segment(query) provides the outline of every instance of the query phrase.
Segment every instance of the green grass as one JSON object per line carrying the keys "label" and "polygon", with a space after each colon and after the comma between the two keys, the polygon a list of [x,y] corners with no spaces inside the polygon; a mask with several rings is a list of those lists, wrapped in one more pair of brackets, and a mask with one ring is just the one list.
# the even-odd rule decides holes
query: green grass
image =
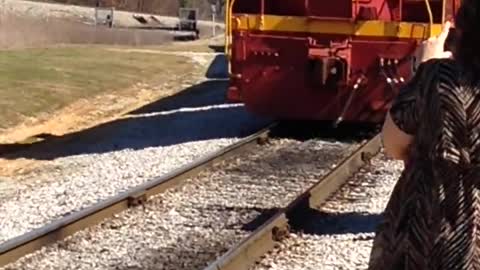
{"label": "green grass", "polygon": [[156,54],[128,53],[110,51],[97,47],[77,47],[69,48],[29,49],[22,50],[0,51],[0,128],[8,127],[18,123],[22,117],[34,117],[40,113],[53,111],[61,108],[79,99],[91,97],[102,93],[123,90],[138,82],[159,82],[170,79],[174,69],[181,70],[191,66],[187,59],[177,56]]}

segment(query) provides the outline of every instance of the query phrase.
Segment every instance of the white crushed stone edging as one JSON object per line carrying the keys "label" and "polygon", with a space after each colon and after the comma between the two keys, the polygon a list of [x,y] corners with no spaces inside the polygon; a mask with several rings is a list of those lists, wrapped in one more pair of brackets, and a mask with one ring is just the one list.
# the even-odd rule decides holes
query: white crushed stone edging
{"label": "white crushed stone edging", "polygon": [[300,142],[289,140],[275,140],[266,150],[260,146],[246,156],[235,157],[229,161],[216,165],[215,169],[190,180],[180,189],[173,189],[161,194],[147,204],[145,208],[130,209],[120,214],[116,218],[84,231],[56,244],[30,255],[4,269],[90,269],[200,269],[215,259],[251,232],[243,227],[263,212],[282,207],[328,172],[333,164],[352,151],[353,145],[335,142],[315,141]]}

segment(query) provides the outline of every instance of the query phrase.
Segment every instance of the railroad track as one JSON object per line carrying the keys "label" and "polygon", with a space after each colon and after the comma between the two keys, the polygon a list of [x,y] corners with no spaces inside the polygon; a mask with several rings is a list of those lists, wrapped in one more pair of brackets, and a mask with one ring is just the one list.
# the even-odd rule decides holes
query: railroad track
{"label": "railroad track", "polygon": [[303,223],[305,218],[314,206],[318,206],[328,199],[330,195],[340,188],[355,173],[366,164],[380,151],[381,145],[380,135],[376,135],[373,139],[369,140],[351,155],[343,160],[339,165],[323,178],[306,191],[296,198],[285,208],[280,210],[271,218],[245,239],[207,267],[205,270],[245,270],[249,269],[262,257],[288,236],[290,227],[298,227],[298,224]]}
{"label": "railroad track", "polygon": [[227,158],[233,155],[237,155],[258,143],[264,143],[267,138],[270,131],[276,125],[275,123],[225,148],[203,157],[164,176],[159,177],[125,192],[96,204],[82,210],[66,216],[47,225],[23,235],[16,237],[5,242],[0,245],[0,268],[15,261],[24,256],[42,248],[43,247],[61,240],[77,232],[96,224],[105,219],[113,217],[115,214],[130,208],[145,204],[149,198],[164,191],[169,188],[179,186],[184,180],[197,174],[206,168]]}
{"label": "railroad track", "polygon": [[[226,203],[225,207],[230,212],[230,217],[236,215],[248,217],[239,217],[241,223],[245,223],[262,210],[253,210],[259,203],[262,207],[275,206],[274,216],[264,225],[255,230],[253,234],[234,247],[232,245],[245,237],[245,229],[236,229],[231,237],[233,244],[219,243],[223,240],[212,240],[206,237],[205,241],[212,241],[211,245],[215,246],[210,253],[199,259],[198,266],[214,262],[206,269],[246,269],[263,254],[270,249],[288,233],[288,225],[296,222],[309,205],[324,200],[341,185],[349,177],[375,154],[380,147],[378,137],[375,137],[346,158],[333,172],[331,168],[342,156],[341,152],[346,148],[335,143],[321,145],[298,145],[302,149],[308,149],[313,153],[320,153],[330,159],[330,163],[317,167],[313,167],[313,176],[317,181],[323,173],[318,170],[331,171],[327,176],[311,187],[313,179],[297,179],[299,175],[285,173],[284,177],[291,177],[293,181],[300,183],[279,182],[275,179],[264,180],[265,187],[273,190],[270,195],[263,190],[254,195],[246,194],[240,190],[238,196],[244,196],[243,200],[251,199],[252,203],[241,202],[241,205],[254,205],[252,209],[237,210],[238,206],[227,206],[235,203]],[[50,244],[58,242],[62,239],[127,209],[138,209],[133,206],[148,206],[147,200],[153,196],[183,183],[187,179],[192,178],[212,165],[220,163],[230,157],[241,159],[237,156],[258,144],[262,144],[266,142],[273,126],[256,133],[237,143],[210,156],[197,161],[168,175],[151,181],[141,186],[77,213],[65,217],[47,226],[11,240],[0,246],[0,267],[14,261],[23,256]],[[253,176],[251,180],[239,181],[233,180],[222,187],[215,186],[205,188],[207,193],[198,195],[203,196],[208,200],[218,201],[214,196],[223,197],[222,192],[232,192],[228,189],[236,189],[235,184],[260,188],[259,184],[254,182],[258,180]],[[285,196],[281,203],[274,203],[256,202],[270,196]],[[279,168],[262,168],[271,163],[260,164],[266,157],[260,157],[255,161],[259,164],[257,169],[268,171],[279,171]],[[195,268],[185,262],[178,266],[165,269]],[[274,184],[287,186],[292,185],[286,190],[275,190]],[[199,211],[211,211],[212,205],[208,205]],[[291,153],[287,151],[282,154],[284,158],[288,158]],[[214,230],[224,230],[233,225],[226,224],[224,228],[218,228]],[[187,226],[196,226],[200,228],[206,224],[193,224]],[[216,258],[230,248],[226,254],[215,261]],[[60,246],[68,246],[77,245],[65,243]],[[301,195],[288,204],[291,199],[295,198],[300,192]],[[107,226],[117,227],[121,225],[111,224]],[[195,256],[198,257],[198,247],[196,247]],[[323,150],[309,149],[313,146]],[[201,191],[194,190],[194,196]],[[89,238],[97,238],[101,233]],[[243,170],[234,167],[233,171]],[[312,164],[308,166],[315,164],[315,160],[311,160]],[[298,162],[306,162],[300,158]],[[340,152],[334,155],[330,152]],[[270,177],[267,172],[264,177]],[[248,225],[240,224],[242,228]],[[252,189],[247,186],[245,190]],[[143,218],[141,215],[135,219]],[[283,142],[278,147],[282,148]],[[295,163],[296,159],[289,162]],[[87,269],[96,268],[91,266]],[[309,187],[307,191],[301,192]],[[33,263],[32,268],[36,269]],[[9,269],[18,269],[14,267]]]}

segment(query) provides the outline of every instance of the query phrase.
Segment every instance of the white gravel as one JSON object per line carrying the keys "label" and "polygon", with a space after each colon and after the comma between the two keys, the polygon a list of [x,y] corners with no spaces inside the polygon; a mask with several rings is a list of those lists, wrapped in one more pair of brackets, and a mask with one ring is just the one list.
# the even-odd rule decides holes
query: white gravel
{"label": "white gravel", "polygon": [[143,208],[131,209],[121,214],[116,218],[79,233],[63,241],[23,258],[4,269],[176,269],[201,269],[247,235],[255,226],[254,219],[270,213],[276,208],[285,206],[289,201],[320,178],[342,157],[347,155],[358,146],[336,142],[314,141],[301,142],[289,140],[277,140],[265,149],[260,146],[248,155],[237,157],[216,166],[212,171],[202,173],[199,177],[189,180],[187,184],[177,190],[170,190],[158,196]]}
{"label": "white gravel", "polygon": [[110,153],[102,154],[83,155],[70,158],[54,160],[53,164],[60,167],[53,171],[35,176],[35,182],[17,186],[17,195],[7,200],[3,199],[0,208],[0,217],[1,223],[0,240],[3,241],[26,232],[69,213],[77,210],[142,183],[156,176],[162,175],[179,166],[187,163],[207,152],[211,152],[233,143],[236,139],[220,139],[181,144],[173,146],[156,148],[149,148],[137,151],[129,149]]}
{"label": "white gravel", "polygon": [[371,170],[363,170],[328,201],[324,206],[320,207],[318,215],[310,217],[309,221],[302,230],[295,233],[250,270],[324,270],[363,269],[367,268],[376,227],[393,188],[403,169],[403,163],[396,161],[387,160],[382,154],[373,159]]}
{"label": "white gravel", "polygon": [[195,92],[159,105],[153,105],[135,113],[129,118],[111,122],[105,129],[99,128],[99,135],[82,141],[75,141],[57,146],[58,148],[33,154],[33,158],[51,160],[43,169],[34,171],[28,174],[0,179],[0,243],[42,226],[71,212],[77,211],[116,194],[180,167],[198,158],[235,142],[263,126],[265,122],[247,113],[243,107],[234,104],[220,106],[224,99],[224,82],[213,82]]}

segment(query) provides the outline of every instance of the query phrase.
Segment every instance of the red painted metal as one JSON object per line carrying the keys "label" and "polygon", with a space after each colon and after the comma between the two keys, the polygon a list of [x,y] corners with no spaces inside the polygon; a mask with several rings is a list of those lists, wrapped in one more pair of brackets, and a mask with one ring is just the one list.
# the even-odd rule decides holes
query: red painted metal
{"label": "red painted metal", "polygon": [[[417,41],[406,39],[373,38],[318,34],[303,32],[234,31],[233,36],[230,85],[228,93],[228,100],[244,102],[247,109],[257,114],[283,119],[297,119],[336,120],[342,115],[342,120],[352,122],[381,122],[400,86],[411,77],[410,69],[411,65],[409,57],[416,48]],[[428,22],[428,14],[423,0],[367,0],[361,1],[343,0],[282,0],[281,2],[268,0],[236,0],[234,7],[234,14],[242,13],[259,14],[263,11],[267,14],[291,16],[306,16],[313,19],[329,17],[344,20],[363,19],[361,20],[407,21]],[[442,1],[430,1],[435,22],[440,22],[442,13]],[[456,8],[459,0],[446,0],[446,16],[451,15]]]}

